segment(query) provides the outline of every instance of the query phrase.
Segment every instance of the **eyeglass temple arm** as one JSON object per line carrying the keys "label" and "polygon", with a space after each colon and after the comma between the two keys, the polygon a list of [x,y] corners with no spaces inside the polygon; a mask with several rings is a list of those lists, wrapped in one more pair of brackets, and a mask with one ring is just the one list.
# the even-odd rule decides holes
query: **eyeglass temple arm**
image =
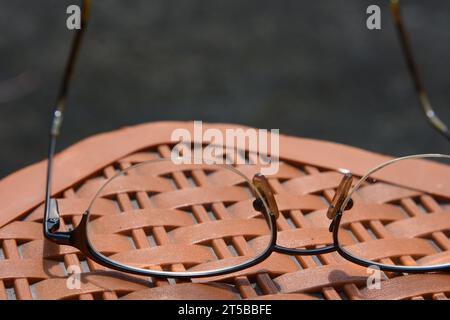
{"label": "eyeglass temple arm", "polygon": [[447,126],[438,116],[432,107],[429,98],[419,74],[419,70],[414,58],[411,45],[405,28],[402,21],[400,7],[400,0],[391,0],[391,11],[398,33],[403,51],[411,77],[412,77],[419,100],[424,113],[431,125],[441,134],[450,141],[450,133]]}
{"label": "eyeglass temple arm", "polygon": [[[59,214],[56,200],[51,199],[51,187],[53,168],[53,162],[56,145],[56,140],[59,135],[62,124],[63,117],[68,91],[74,68],[79,52],[84,32],[87,25],[91,2],[90,0],[82,0],[81,24],[81,28],[76,31],[72,44],[69,57],[67,61],[61,86],[58,94],[56,106],[53,112],[48,153],[45,200],[44,223],[44,233],[47,238],[51,238],[56,241],[66,241],[69,233],[57,232],[52,232],[59,227]],[[406,61],[417,91],[422,108],[426,116],[435,129],[450,140],[450,134],[447,126],[438,118],[431,105],[423,84],[419,75],[418,68],[415,62],[407,34],[402,22],[400,10],[400,5],[399,0],[391,0],[391,10],[400,38]]]}
{"label": "eyeglass temple arm", "polygon": [[87,25],[91,1],[89,0],[82,0],[81,17],[81,24],[80,29],[76,30],[71,47],[69,56],[67,60],[61,85],[58,93],[55,110],[53,110],[49,145],[47,159],[47,169],[46,182],[45,199],[44,222],[43,220],[44,235],[48,238],[57,242],[66,243],[69,241],[69,233],[63,232],[54,232],[59,226],[59,215],[58,206],[56,200],[51,199],[51,194],[53,167],[53,162],[56,146],[56,140],[60,133],[69,87],[72,77],[75,64],[78,57],[84,32]]}

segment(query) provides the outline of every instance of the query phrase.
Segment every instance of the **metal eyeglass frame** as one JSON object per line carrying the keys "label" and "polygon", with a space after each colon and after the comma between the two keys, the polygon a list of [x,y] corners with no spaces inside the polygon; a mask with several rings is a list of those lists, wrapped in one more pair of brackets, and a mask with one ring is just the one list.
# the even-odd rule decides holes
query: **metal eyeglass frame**
{"label": "metal eyeglass frame", "polygon": [[[327,215],[331,222],[329,230],[333,235],[333,244],[313,249],[296,249],[284,247],[277,244],[277,232],[276,223],[279,213],[275,199],[266,177],[259,175],[254,175],[252,185],[258,199],[254,201],[254,207],[264,215],[271,231],[271,241],[266,250],[252,260],[242,264],[217,270],[194,272],[171,272],[139,269],[113,262],[96,251],[90,243],[87,235],[88,211],[84,212],[80,223],[71,231],[59,231],[60,218],[57,200],[52,198],[51,186],[53,171],[53,164],[56,146],[56,140],[60,133],[69,85],[73,74],[73,70],[87,24],[91,0],[82,0],[81,23],[81,28],[76,31],[64,73],[55,108],[53,112],[48,153],[43,231],[45,238],[57,244],[73,246],[87,257],[99,264],[115,270],[140,275],[165,278],[189,278],[215,276],[236,272],[253,266],[263,261],[273,252],[295,255],[318,255],[333,252],[337,252],[346,259],[356,264],[368,267],[376,265],[382,270],[387,271],[412,273],[445,270],[449,270],[450,266],[432,266],[428,267],[412,266],[387,266],[355,257],[348,253],[339,245],[338,234],[339,227],[343,212],[352,207],[351,194],[357,188],[358,184],[350,191],[353,178],[349,172],[344,175],[328,210]],[[411,73],[415,82],[422,106],[429,120],[435,128],[445,136],[450,137],[447,128],[432,110],[423,86],[418,75],[417,68],[412,57],[411,51],[400,17],[398,0],[391,0],[392,13],[395,19]],[[367,174],[363,179],[373,172],[393,162],[408,158],[421,157],[417,155],[398,159],[382,164]]]}

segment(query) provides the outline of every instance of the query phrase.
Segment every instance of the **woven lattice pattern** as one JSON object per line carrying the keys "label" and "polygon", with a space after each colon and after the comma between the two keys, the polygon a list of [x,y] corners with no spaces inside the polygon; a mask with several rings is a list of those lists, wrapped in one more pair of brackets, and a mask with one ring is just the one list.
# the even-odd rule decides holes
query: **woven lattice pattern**
{"label": "woven lattice pattern", "polygon": [[[111,271],[85,258],[73,248],[49,243],[43,238],[42,229],[43,206],[41,205],[0,228],[0,299],[285,299],[448,299],[450,295],[450,275],[444,274],[403,275],[387,273],[382,286],[383,290],[369,290],[366,285],[368,275],[366,269],[355,265],[335,253],[318,256],[291,256],[274,253],[260,265],[229,275],[191,281],[150,279]],[[208,244],[220,259],[235,258],[264,245],[261,239],[267,232],[264,224],[255,223],[257,213],[253,208],[248,192],[237,187],[241,181],[225,177],[216,177],[216,187],[212,193],[208,188],[207,173],[197,170],[195,174],[178,172],[160,174],[157,184],[140,179],[121,184],[121,190],[109,190],[108,195],[98,200],[91,213],[93,224],[98,223],[101,236],[95,246],[105,255],[126,255],[134,250],[156,248],[169,245],[184,253],[176,265],[171,265],[172,270],[185,270],[184,261],[191,261],[203,253],[191,257],[188,248],[196,244]],[[344,224],[352,235],[344,235],[342,241],[352,247],[359,246],[370,258],[385,262],[391,259],[401,259],[404,265],[414,265],[417,261],[438,254],[447,256],[450,251],[449,229],[450,215],[447,200],[382,182],[377,182],[363,187],[358,196],[365,199],[357,207],[357,212]],[[340,175],[331,170],[282,158],[279,172],[269,180],[281,212],[278,222],[278,243],[292,247],[315,248],[331,243],[326,209],[340,181]],[[169,156],[171,145],[160,144],[123,157],[59,193],[57,197],[62,218],[61,229],[67,230],[76,226],[95,193],[104,181],[117,172],[142,161]],[[83,271],[80,289],[68,289],[67,284],[68,266],[77,265]],[[392,237],[400,233],[409,238],[419,235],[433,243],[432,249],[416,243],[405,245]],[[138,211],[147,209],[168,211],[164,221],[134,217]],[[178,196],[173,198],[173,188],[165,185],[168,180],[177,184]],[[207,222],[207,228],[199,228],[190,220],[193,215],[197,221]],[[173,261],[172,255],[161,250],[162,260]],[[192,174],[197,185],[192,185]]]}

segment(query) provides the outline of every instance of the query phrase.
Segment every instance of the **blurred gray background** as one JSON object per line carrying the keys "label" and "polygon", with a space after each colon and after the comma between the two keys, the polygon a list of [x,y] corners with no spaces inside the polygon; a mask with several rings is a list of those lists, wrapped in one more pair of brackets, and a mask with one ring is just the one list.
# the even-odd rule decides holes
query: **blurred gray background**
{"label": "blurred gray background", "polygon": [[[393,155],[433,151],[449,152],[449,144],[429,127],[422,115],[403,59],[390,15],[388,1],[337,0],[304,1],[300,0],[103,0],[93,2],[91,20],[77,67],[59,149],[93,134],[143,122],[163,120],[196,120],[237,123],[263,128],[278,128],[285,134],[329,140]],[[66,7],[78,1],[44,0],[0,0],[0,177],[45,157],[49,120],[72,35],[65,27]],[[447,70],[450,62],[450,2],[442,0],[425,1],[411,0],[403,3],[403,11],[420,67],[432,101],[444,119],[450,119],[450,112],[447,107],[450,102],[450,74]],[[382,8],[382,31],[366,30],[366,7],[375,3]]]}

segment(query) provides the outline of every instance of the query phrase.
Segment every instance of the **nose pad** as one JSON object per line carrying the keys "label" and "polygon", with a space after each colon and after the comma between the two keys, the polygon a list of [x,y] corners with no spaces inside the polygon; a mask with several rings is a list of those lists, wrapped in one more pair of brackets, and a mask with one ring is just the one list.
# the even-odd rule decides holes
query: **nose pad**
{"label": "nose pad", "polygon": [[253,201],[253,205],[254,209],[263,213],[265,212],[264,201],[267,206],[270,212],[268,212],[276,218],[280,217],[279,216],[279,210],[272,190],[267,179],[264,175],[260,174],[256,174],[253,178],[253,183],[259,194],[263,199],[258,198]]}
{"label": "nose pad", "polygon": [[354,204],[353,199],[350,198],[346,205],[345,209],[343,210],[350,210],[352,209]]}
{"label": "nose pad", "polygon": [[[327,211],[327,217],[332,220],[334,220],[334,218],[337,214],[341,208],[344,202],[347,197],[351,187],[353,180],[352,174],[348,172],[344,174],[344,175],[338,187],[329,207]],[[350,210],[353,205],[353,201],[350,199],[347,203],[345,210]]]}
{"label": "nose pad", "polygon": [[257,211],[264,213],[264,205],[262,199],[258,198],[254,200],[252,204],[253,204],[253,208]]}
{"label": "nose pad", "polygon": [[[329,226],[329,232],[333,232],[335,226],[336,220],[337,219],[333,218]],[[345,210],[350,210],[353,206],[353,200],[351,199],[350,198],[346,205]]]}

